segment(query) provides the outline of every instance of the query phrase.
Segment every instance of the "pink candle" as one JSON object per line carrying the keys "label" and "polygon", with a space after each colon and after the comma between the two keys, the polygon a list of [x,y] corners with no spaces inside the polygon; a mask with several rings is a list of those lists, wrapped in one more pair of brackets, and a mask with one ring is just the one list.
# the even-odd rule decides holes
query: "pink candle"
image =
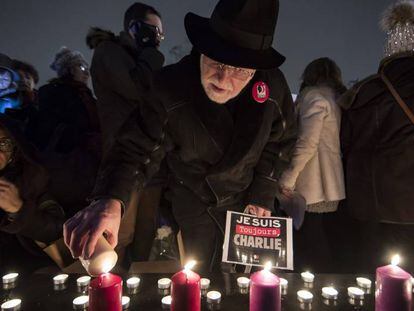
{"label": "pink candle", "polygon": [[399,260],[398,255],[393,257],[393,264],[377,268],[376,275],[375,311],[393,311],[397,310],[402,311],[410,311],[412,302],[412,290],[411,275],[398,266],[397,265]]}
{"label": "pink candle", "polygon": [[122,278],[116,275],[109,273],[105,273],[92,280],[89,285],[89,311],[122,311]]}
{"label": "pink candle", "polygon": [[281,311],[281,300],[280,279],[274,274],[270,270],[272,264],[268,263],[263,270],[257,272],[253,274],[250,278],[250,311]]}
{"label": "pink candle", "polygon": [[171,306],[171,311],[201,311],[201,299],[200,280],[200,276],[196,273],[190,270],[194,266],[195,262],[191,262],[186,265],[185,269],[176,273],[171,279],[171,295],[172,299]]}

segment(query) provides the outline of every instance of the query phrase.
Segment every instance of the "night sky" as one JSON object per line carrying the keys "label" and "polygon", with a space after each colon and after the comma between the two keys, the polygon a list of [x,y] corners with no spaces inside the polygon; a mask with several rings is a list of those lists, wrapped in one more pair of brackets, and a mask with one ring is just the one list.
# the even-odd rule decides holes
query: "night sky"
{"label": "night sky", "polygon": [[[301,74],[305,66],[313,59],[324,56],[332,57],[343,70],[344,79],[347,84],[352,80],[361,79],[376,71],[381,58],[385,36],[379,28],[378,23],[382,11],[394,1],[386,0],[281,0],[279,19],[274,42],[274,47],[288,58],[281,68],[285,74],[292,90],[297,91]],[[58,49],[63,45],[81,51],[89,61],[92,53],[85,44],[85,36],[90,26],[98,26],[117,32],[121,30],[124,10],[135,1],[115,0],[0,0],[0,27],[2,34],[0,45],[0,51],[12,57],[31,62],[39,70],[41,78],[40,85],[53,76],[53,72],[48,67]],[[204,16],[209,16],[216,2],[212,0],[150,0],[145,2],[153,6],[162,13],[166,37],[161,49],[166,56],[167,63],[176,62],[176,55],[172,51],[183,53],[190,48],[184,30],[183,19],[188,10]]]}

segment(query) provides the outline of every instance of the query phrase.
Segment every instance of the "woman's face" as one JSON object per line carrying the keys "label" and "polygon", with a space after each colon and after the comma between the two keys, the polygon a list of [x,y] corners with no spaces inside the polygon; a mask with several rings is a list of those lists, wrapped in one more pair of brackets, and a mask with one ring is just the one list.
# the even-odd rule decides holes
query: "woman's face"
{"label": "woman's face", "polygon": [[90,76],[89,69],[87,65],[85,64],[78,64],[80,65],[73,66],[71,69],[71,73],[73,77],[74,80],[82,83],[87,84]]}
{"label": "woman's face", "polygon": [[14,148],[14,143],[13,141],[3,129],[0,129],[0,170],[3,170],[11,160]]}

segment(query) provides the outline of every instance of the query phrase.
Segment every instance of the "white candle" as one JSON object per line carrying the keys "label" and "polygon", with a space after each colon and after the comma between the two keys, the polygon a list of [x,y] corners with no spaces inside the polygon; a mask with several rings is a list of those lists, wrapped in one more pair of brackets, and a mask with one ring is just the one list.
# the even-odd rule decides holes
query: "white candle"
{"label": "white candle", "polygon": [[78,288],[79,287],[84,287],[89,285],[91,278],[90,276],[83,276],[81,277],[80,277],[76,280]]}
{"label": "white candle", "polygon": [[370,289],[372,284],[371,280],[368,279],[363,277],[357,277],[356,280],[358,286],[365,289]]}
{"label": "white candle", "polygon": [[112,270],[112,269],[116,264],[118,258],[117,254],[107,240],[102,236],[98,240],[93,255],[88,259],[83,259],[82,257],[78,258],[89,275],[93,276],[97,276],[101,274],[106,273]]}
{"label": "white candle", "polygon": [[140,283],[140,278],[138,277],[132,277],[128,279],[127,278],[126,285],[127,283],[127,288],[134,289],[138,288],[138,287]]}
{"label": "white candle", "polygon": [[364,291],[357,287],[348,287],[347,292],[348,290],[348,295],[350,298],[357,299],[363,299],[364,297]]}
{"label": "white candle", "polygon": [[163,297],[161,301],[162,305],[162,307],[166,309],[170,309],[172,299],[170,295]]}
{"label": "white candle", "polygon": [[206,278],[202,278],[200,281],[201,289],[205,289],[204,290],[209,288],[210,284],[210,280]]}
{"label": "white candle", "polygon": [[240,288],[248,288],[250,283],[250,279],[246,277],[238,277],[237,279],[237,283]]}
{"label": "white candle", "polygon": [[69,274],[60,274],[55,276],[54,275],[53,280],[54,284],[57,285],[65,284],[69,276],[67,275]]}
{"label": "white candle", "polygon": [[121,299],[122,304],[122,308],[123,310],[127,310],[130,306],[130,297],[126,296],[122,296],[122,301]]}
{"label": "white candle", "polygon": [[322,296],[327,299],[334,299],[334,300],[338,298],[338,291],[334,288],[330,286],[331,287],[323,287],[322,290]]}
{"label": "white candle", "polygon": [[3,284],[8,284],[16,282],[19,275],[18,273],[11,273],[4,275],[2,278]]}
{"label": "white candle", "polygon": [[161,289],[166,289],[170,288],[171,282],[172,281],[168,278],[163,278],[158,280],[158,288]]}
{"label": "white candle", "polygon": [[21,306],[21,299],[13,299],[8,301],[7,301],[2,304],[1,307],[1,311],[15,311],[20,310]]}
{"label": "white candle", "polygon": [[220,303],[221,299],[221,293],[217,291],[209,291],[207,294],[207,302],[210,303]]}
{"label": "white candle", "polygon": [[315,277],[314,274],[311,273],[307,271],[308,272],[303,272],[302,271],[301,276],[304,282],[308,283],[312,283],[313,282]]}
{"label": "white candle", "polygon": [[287,289],[288,285],[288,281],[287,280],[283,278],[279,278],[280,282],[280,285],[282,289]]}
{"label": "white candle", "polygon": [[305,303],[311,303],[313,299],[313,294],[310,292],[306,290],[299,290],[297,293],[297,298],[300,302]]}
{"label": "white candle", "polygon": [[89,297],[85,295],[77,297],[73,300],[73,306],[74,310],[83,310],[87,308],[89,304]]}

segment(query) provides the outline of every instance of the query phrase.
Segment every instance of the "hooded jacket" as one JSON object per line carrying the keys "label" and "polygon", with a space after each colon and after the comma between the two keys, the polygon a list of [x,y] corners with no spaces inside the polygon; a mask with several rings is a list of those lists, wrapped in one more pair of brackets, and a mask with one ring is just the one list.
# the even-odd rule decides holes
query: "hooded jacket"
{"label": "hooded jacket", "polygon": [[414,125],[405,114],[384,83],[381,78],[380,73],[384,73],[410,109],[414,111],[414,52],[391,56],[381,62],[378,73],[367,78],[356,85],[345,94],[339,103],[345,109],[341,137],[346,166],[346,184],[348,204],[351,212],[356,219],[396,223],[409,223],[414,224],[414,193],[412,189],[414,182]]}
{"label": "hooded jacket", "polygon": [[1,241],[0,248],[4,248],[0,253],[0,265],[5,264],[8,256],[11,261],[18,261],[22,258],[10,258],[11,254],[25,256],[28,263],[30,256],[41,256],[41,249],[33,242],[36,241],[47,244],[59,239],[62,235],[64,216],[63,210],[48,194],[48,177],[46,172],[40,164],[36,153],[29,144],[27,144],[17,123],[4,115],[0,115],[0,125],[7,131],[9,136],[13,139],[16,145],[15,150],[12,156],[12,160],[0,173],[1,177],[12,183],[18,188],[20,197],[23,201],[23,205],[19,212],[10,215],[0,208],[0,229]]}
{"label": "hooded jacket", "polygon": [[97,97],[98,115],[99,115],[103,139],[103,148],[104,154],[112,145],[122,124],[127,120],[129,116],[138,106],[151,86],[153,71],[160,69],[164,61],[164,56],[154,47],[138,48],[131,36],[125,32],[121,32],[118,37],[112,32],[96,28],[91,28],[86,39],[87,44],[94,52],[90,69],[94,90]]}

